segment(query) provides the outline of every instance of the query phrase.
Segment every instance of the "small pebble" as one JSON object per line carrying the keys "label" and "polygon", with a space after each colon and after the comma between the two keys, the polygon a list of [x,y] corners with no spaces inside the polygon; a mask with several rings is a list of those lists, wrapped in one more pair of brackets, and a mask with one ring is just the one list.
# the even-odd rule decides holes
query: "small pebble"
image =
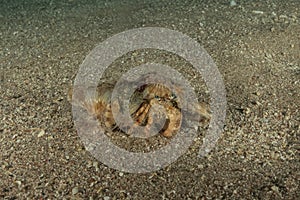
{"label": "small pebble", "polygon": [[255,14],[264,14],[264,12],[263,11],[253,10],[252,12]]}
{"label": "small pebble", "polygon": [[22,183],[20,182],[22,181],[16,181],[17,185],[20,187]]}
{"label": "small pebble", "polygon": [[45,135],[45,131],[43,129],[39,132],[38,137],[41,137]]}
{"label": "small pebble", "polygon": [[93,162],[93,167],[94,167],[96,171],[100,171],[99,170],[98,162]]}
{"label": "small pebble", "polygon": [[236,6],[238,4],[233,0],[230,1],[230,6]]}
{"label": "small pebble", "polygon": [[279,189],[278,187],[274,185],[274,186],[271,187],[272,190],[278,194],[280,194]]}
{"label": "small pebble", "polygon": [[204,167],[205,166],[201,164],[199,165],[198,166],[199,169],[203,169]]}
{"label": "small pebble", "polygon": [[74,187],[72,190],[72,194],[75,195],[78,193],[78,187]]}
{"label": "small pebble", "polygon": [[251,111],[251,109],[247,107],[248,108],[245,108],[244,112],[246,113],[244,114],[249,114]]}

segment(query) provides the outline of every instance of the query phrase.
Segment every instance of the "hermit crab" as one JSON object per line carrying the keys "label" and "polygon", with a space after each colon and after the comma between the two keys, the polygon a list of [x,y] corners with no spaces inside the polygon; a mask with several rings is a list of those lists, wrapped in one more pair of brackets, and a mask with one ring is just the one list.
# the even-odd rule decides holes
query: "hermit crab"
{"label": "hermit crab", "polygon": [[[149,133],[152,126],[156,126],[157,120],[161,119],[164,122],[158,132],[165,137],[169,138],[176,134],[180,128],[183,122],[183,113],[187,114],[191,117],[196,116],[200,116],[199,123],[201,122],[207,123],[210,119],[211,115],[207,104],[203,103],[199,103],[193,104],[189,110],[184,110],[184,109],[180,100],[176,95],[181,92],[181,88],[174,85],[174,87],[170,88],[160,83],[148,83],[140,86],[135,90],[130,99],[129,108],[130,116],[133,122],[133,126],[125,128],[130,136],[138,127],[143,127],[146,135]],[[69,102],[74,106],[80,107],[86,110],[89,115],[95,118],[99,121],[101,127],[109,131],[113,131],[117,129],[125,130],[121,125],[116,123],[113,113],[113,107],[119,112],[123,112],[124,109],[120,103],[121,99],[119,99],[112,101],[111,98],[116,82],[109,83],[105,82],[98,85],[97,88],[91,87],[85,87],[82,89],[77,86],[70,88],[68,95]],[[80,92],[73,93],[75,89]],[[122,119],[126,121],[128,119]]]}

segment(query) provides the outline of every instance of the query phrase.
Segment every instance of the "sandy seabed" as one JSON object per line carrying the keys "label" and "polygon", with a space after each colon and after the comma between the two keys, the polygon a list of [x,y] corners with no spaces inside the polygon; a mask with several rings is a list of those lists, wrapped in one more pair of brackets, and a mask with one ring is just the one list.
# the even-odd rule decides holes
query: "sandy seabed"
{"label": "sandy seabed", "polygon": [[[231,7],[229,1],[212,1],[208,4],[198,1],[98,1],[27,1],[23,3],[16,0],[1,3],[0,10],[0,118],[0,197],[6,199],[169,199],[300,199],[300,166],[299,159],[300,143],[300,86],[300,1],[295,0],[279,1],[236,1],[237,5]],[[211,55],[224,79],[227,95],[227,116],[224,131],[216,147],[207,157],[198,159],[197,155],[205,130],[199,131],[199,137],[184,155],[175,162],[158,171],[144,174],[132,174],[118,171],[110,168],[95,159],[86,149],[82,143],[73,125],[71,107],[66,98],[68,89],[73,82],[80,65],[86,56],[96,45],[117,33],[139,27],[163,27],[182,32],[198,41]],[[150,51],[128,55],[113,64],[107,76],[113,78],[125,72],[128,66],[150,60],[170,63],[180,68],[182,61],[169,55],[161,54]],[[201,99],[208,99],[203,83],[188,75]]]}

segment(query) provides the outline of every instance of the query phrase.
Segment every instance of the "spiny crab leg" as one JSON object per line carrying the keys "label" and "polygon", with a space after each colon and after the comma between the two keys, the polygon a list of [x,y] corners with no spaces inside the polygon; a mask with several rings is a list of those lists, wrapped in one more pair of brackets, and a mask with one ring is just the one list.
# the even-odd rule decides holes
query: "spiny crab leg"
{"label": "spiny crab leg", "polygon": [[182,115],[181,111],[178,109],[176,108],[175,110],[174,108],[170,102],[165,102],[165,106],[164,104],[166,115],[166,121],[164,129],[162,130],[162,134],[163,136],[168,138],[173,136],[180,128],[181,127]]}
{"label": "spiny crab leg", "polygon": [[142,103],[142,104],[139,109],[138,109],[134,115],[134,120],[139,124],[141,124],[145,119],[148,115],[149,111],[151,107],[151,105],[146,103]]}

